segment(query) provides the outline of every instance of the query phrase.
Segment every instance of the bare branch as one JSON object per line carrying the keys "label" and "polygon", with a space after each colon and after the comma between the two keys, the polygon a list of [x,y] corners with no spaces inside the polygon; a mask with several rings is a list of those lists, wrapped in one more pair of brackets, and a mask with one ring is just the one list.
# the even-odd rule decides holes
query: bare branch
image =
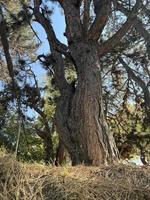
{"label": "bare branch", "polygon": [[12,80],[13,87],[15,86],[14,73],[13,68],[13,64],[11,56],[9,50],[9,45],[7,37],[6,23],[3,17],[1,5],[0,8],[0,19],[1,17],[0,24],[0,36],[4,52],[5,58],[6,58],[7,66],[9,73],[10,76]]}

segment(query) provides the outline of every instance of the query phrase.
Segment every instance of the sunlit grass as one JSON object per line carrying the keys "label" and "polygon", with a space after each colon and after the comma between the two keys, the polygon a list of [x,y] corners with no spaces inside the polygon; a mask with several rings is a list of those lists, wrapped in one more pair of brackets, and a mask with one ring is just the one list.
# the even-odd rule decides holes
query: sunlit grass
{"label": "sunlit grass", "polygon": [[61,167],[45,166],[44,164],[32,163],[23,163],[16,161],[14,156],[1,151],[0,154],[0,199],[5,200],[63,200],[106,200],[110,199],[119,200],[148,200],[150,196],[150,167],[140,167],[129,165],[125,165],[121,164],[109,166],[93,167],[79,166],[75,167],[67,166]]}

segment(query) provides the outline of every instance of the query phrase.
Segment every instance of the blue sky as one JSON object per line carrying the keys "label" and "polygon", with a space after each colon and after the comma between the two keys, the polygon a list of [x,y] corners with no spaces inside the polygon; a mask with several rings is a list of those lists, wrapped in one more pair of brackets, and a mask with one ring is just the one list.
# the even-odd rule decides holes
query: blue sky
{"label": "blue sky", "polygon": [[[63,43],[67,43],[66,37],[62,34],[65,32],[65,22],[64,15],[63,15],[60,7],[56,4],[50,3],[49,6],[51,9],[52,7],[54,8],[54,12],[52,16],[51,17],[51,21],[55,32],[58,39]],[[33,29],[35,30],[38,35],[38,36],[42,42],[42,44],[37,51],[37,55],[42,54],[46,54],[50,52],[46,34],[44,30],[40,24],[36,22],[33,22],[32,25]],[[46,71],[39,65],[41,64],[37,62],[35,65],[35,62],[32,66],[32,68],[37,77],[39,85],[44,84],[46,80]],[[37,114],[33,109],[29,109],[28,112],[28,114],[31,116],[29,117],[33,117],[37,116]]]}
{"label": "blue sky", "polygon": [[[65,32],[65,21],[64,16],[60,7],[55,3],[49,3],[49,7],[53,9],[54,7],[54,12],[52,16],[51,17],[52,24],[57,37],[62,43],[67,43],[66,37],[62,34]],[[44,30],[40,24],[36,22],[33,22],[32,26],[37,33],[42,42],[42,44],[37,51],[37,55],[42,54],[46,54],[50,52],[49,49],[49,45],[48,43],[46,34]],[[37,77],[40,84],[44,82],[46,78],[46,73],[44,69],[37,63],[33,65],[32,66],[34,71]]]}

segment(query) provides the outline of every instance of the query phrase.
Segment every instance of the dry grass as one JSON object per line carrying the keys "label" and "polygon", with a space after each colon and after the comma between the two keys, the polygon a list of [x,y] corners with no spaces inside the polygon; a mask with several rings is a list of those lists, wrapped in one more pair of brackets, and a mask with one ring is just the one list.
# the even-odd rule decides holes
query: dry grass
{"label": "dry grass", "polygon": [[26,173],[26,168],[20,163],[16,162],[14,156],[6,155],[2,155],[1,153],[0,158],[0,200],[39,200],[43,199],[42,188],[43,182],[44,180],[40,178],[40,174],[34,177],[31,176],[31,174]]}
{"label": "dry grass", "polygon": [[150,200],[150,167],[145,168],[120,164],[118,165],[106,167],[86,167],[82,166],[74,167],[47,167],[43,165],[33,164],[23,164],[16,161],[13,156],[7,155],[0,153],[0,200]]}

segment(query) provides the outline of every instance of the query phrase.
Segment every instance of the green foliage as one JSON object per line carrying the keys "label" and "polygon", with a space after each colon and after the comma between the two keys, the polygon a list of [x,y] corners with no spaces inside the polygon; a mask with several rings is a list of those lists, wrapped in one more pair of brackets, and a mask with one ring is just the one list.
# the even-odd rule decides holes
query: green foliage
{"label": "green foliage", "polygon": [[47,80],[47,84],[46,82],[47,87],[44,99],[45,99],[44,111],[46,115],[47,115],[49,120],[50,120],[51,122],[54,117],[56,106],[57,99],[58,99],[60,95],[58,90],[55,87],[54,79],[52,77],[48,77]]}
{"label": "green foliage", "polygon": [[108,117],[108,121],[111,128],[111,130],[114,134],[116,141],[122,157],[124,159],[129,159],[137,155],[141,156],[141,152],[144,152],[146,158],[149,160],[150,156],[150,128],[149,126],[145,126],[144,117],[145,115],[143,110],[139,108],[139,105],[127,104],[126,107],[127,110],[123,110],[121,107],[119,111],[113,115]]}
{"label": "green foliage", "polygon": [[[6,25],[6,29],[7,35],[5,35],[9,43],[9,49],[8,49],[11,56],[12,61],[14,64],[14,71],[18,70],[18,60],[25,59],[26,61],[26,59],[31,62],[31,61],[35,60],[36,56],[36,51],[39,46],[39,44],[36,39],[36,35],[34,31],[31,27],[32,27],[32,15],[30,11],[31,10],[24,9],[24,4],[22,3],[26,3],[26,6],[30,4],[32,2],[28,1],[22,1],[16,0],[14,1],[0,1],[0,5],[2,9],[4,20]],[[7,78],[9,82],[9,78],[6,62],[4,58],[4,56],[0,56],[0,69],[2,73],[1,75],[0,73],[0,80],[7,81]],[[1,41],[0,42],[0,55],[3,55],[4,55],[3,48]]]}
{"label": "green foliage", "polygon": [[[43,142],[36,134],[34,129],[33,128],[33,123],[29,121],[24,121],[22,125],[21,123],[21,132],[19,140],[18,155],[17,153],[18,159],[20,159],[26,161],[32,160],[35,161],[41,161],[43,158]],[[19,128],[20,119],[13,113],[8,113],[6,119],[6,121],[5,126],[1,129],[0,140],[0,146],[5,146],[6,149],[12,152],[15,152],[17,137],[18,132]]]}

